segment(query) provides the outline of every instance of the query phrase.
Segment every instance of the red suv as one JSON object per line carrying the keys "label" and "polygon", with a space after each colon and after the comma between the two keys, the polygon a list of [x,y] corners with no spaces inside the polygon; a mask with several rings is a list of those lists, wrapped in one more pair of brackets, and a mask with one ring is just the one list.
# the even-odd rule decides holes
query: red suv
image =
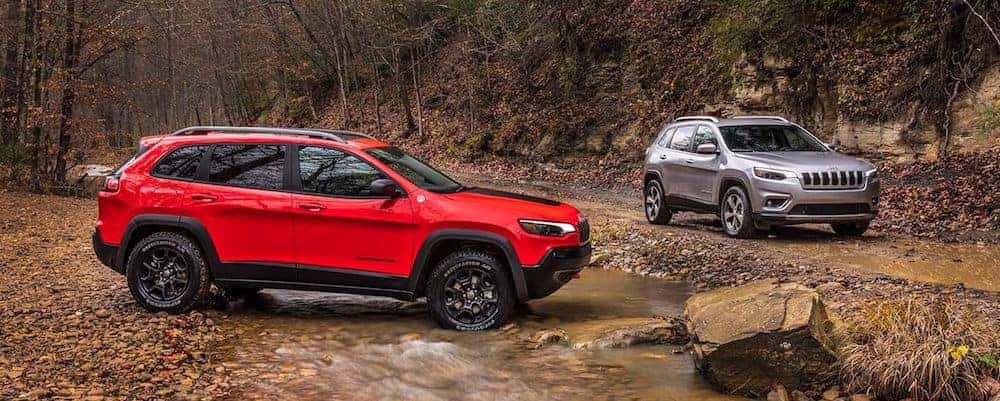
{"label": "red suv", "polygon": [[248,295],[267,287],[387,296],[406,300],[427,297],[433,316],[445,328],[476,330],[495,328],[508,319],[517,303],[547,296],[572,279],[590,260],[589,225],[576,208],[559,202],[523,195],[465,186],[397,148],[360,133],[312,129],[229,127],[190,127],[167,135],[142,138],[138,153],[109,177],[98,196],[99,215],[93,237],[94,250],[101,262],[126,276],[131,293],[139,304],[149,310],[175,313],[189,310],[206,297],[212,284],[235,296]]}

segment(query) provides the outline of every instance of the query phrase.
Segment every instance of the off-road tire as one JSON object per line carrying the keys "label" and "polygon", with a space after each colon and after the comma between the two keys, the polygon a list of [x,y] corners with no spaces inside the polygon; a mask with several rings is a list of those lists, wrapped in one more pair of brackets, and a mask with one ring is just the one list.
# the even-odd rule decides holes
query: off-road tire
{"label": "off-road tire", "polygon": [[751,203],[746,191],[742,186],[733,186],[727,189],[723,196],[719,206],[719,215],[722,219],[722,228],[729,237],[748,239],[757,237],[759,234],[755,226],[753,219]]}
{"label": "off-road tire", "polygon": [[652,179],[647,182],[643,194],[643,200],[644,212],[648,222],[657,225],[665,225],[669,223],[672,218],[673,212],[667,207],[663,188],[658,179]]}
{"label": "off-road tire", "polygon": [[[197,244],[187,237],[181,234],[173,232],[157,232],[141,239],[133,248],[128,257],[126,271],[127,282],[131,293],[138,305],[151,312],[158,312],[162,311],[173,314],[182,313],[190,310],[208,297],[211,289],[211,280],[208,264]],[[178,259],[183,261],[184,265],[180,270],[186,273],[186,285],[177,297],[166,300],[158,300],[141,284],[140,275],[148,271],[143,265],[144,257],[155,251],[174,251]]]}
{"label": "off-road tire", "polygon": [[[513,286],[505,266],[498,262],[496,258],[484,252],[477,250],[460,250],[446,257],[434,267],[427,284],[426,293],[431,314],[442,328],[464,331],[479,331],[497,328],[506,322],[513,313],[516,302]],[[471,270],[479,272],[490,277],[493,290],[491,291],[495,300],[495,310],[479,321],[465,322],[455,318],[449,311],[447,303],[449,294],[454,295],[454,291],[446,291],[446,286],[462,272]],[[486,289],[479,292],[485,295]]]}
{"label": "off-road tire", "polygon": [[866,232],[870,225],[870,221],[857,221],[859,222],[837,223],[832,223],[831,227],[836,234],[842,236],[862,236]]}

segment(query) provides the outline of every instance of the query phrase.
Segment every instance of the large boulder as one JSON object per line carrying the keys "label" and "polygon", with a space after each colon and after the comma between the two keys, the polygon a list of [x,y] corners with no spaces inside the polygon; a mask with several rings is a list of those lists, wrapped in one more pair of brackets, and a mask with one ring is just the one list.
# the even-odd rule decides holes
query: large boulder
{"label": "large boulder", "polygon": [[757,281],[740,287],[720,289],[692,296],[687,302],[686,312],[696,364],[700,372],[727,392],[762,397],[777,383],[791,389],[824,381],[833,373],[833,364],[836,360],[834,343],[831,337],[832,325],[818,293],[807,287],[793,283],[779,283],[775,281]]}
{"label": "large boulder", "polygon": [[103,187],[106,177],[112,174],[114,169],[108,166],[93,164],[78,165],[71,168],[67,171],[65,179],[67,183],[79,185],[86,195],[95,195]]}

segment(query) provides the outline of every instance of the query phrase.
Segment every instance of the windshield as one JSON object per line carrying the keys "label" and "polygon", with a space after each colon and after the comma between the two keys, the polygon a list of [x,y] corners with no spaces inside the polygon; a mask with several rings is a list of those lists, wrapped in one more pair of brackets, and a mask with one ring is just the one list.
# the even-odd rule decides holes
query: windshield
{"label": "windshield", "polygon": [[367,152],[410,181],[421,188],[434,192],[456,192],[462,190],[463,186],[439,171],[395,147],[368,148]]}
{"label": "windshield", "polygon": [[741,126],[730,126],[720,127],[720,131],[727,146],[732,152],[820,152],[827,151],[826,147],[805,131],[797,126],[787,125],[745,125]]}

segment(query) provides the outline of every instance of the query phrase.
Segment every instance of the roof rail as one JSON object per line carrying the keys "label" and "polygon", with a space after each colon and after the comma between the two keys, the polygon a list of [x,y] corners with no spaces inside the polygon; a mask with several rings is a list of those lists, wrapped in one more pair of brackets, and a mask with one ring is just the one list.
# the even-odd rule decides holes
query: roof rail
{"label": "roof rail", "polygon": [[790,123],[786,118],[779,116],[763,116],[747,115],[745,116],[734,116],[729,118],[734,119],[770,119],[777,120],[783,122]]}
{"label": "roof rail", "polygon": [[[251,127],[211,126],[192,126],[175,131],[167,136],[181,136],[194,134],[211,132],[234,133],[257,134],[292,135],[304,136],[331,140],[342,143],[347,143],[346,140],[336,134],[336,131],[311,129],[285,128]],[[349,132],[341,131],[345,134]],[[351,135],[359,135],[353,133]]]}
{"label": "roof rail", "polygon": [[706,120],[715,123],[719,121],[716,117],[708,116],[682,116],[674,119],[675,122],[680,121],[699,121]]}
{"label": "roof rail", "polygon": [[367,134],[359,132],[347,130],[335,130],[315,128],[306,128],[306,130],[315,131],[337,135],[355,136],[370,139],[376,139],[374,136]]}

